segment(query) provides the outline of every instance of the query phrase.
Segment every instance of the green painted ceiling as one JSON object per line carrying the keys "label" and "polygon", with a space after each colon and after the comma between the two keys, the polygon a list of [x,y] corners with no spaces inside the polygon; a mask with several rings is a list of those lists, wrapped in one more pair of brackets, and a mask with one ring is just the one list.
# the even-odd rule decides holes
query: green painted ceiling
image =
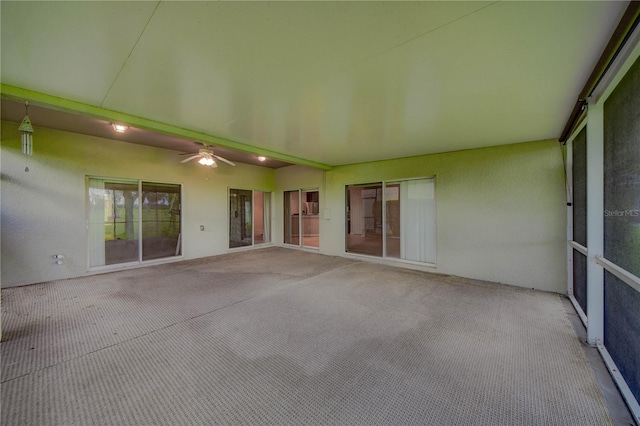
{"label": "green painted ceiling", "polygon": [[558,137],[578,94],[628,3],[624,2],[234,2],[56,2],[1,2],[1,84],[45,94],[102,111],[111,111],[203,135],[250,150],[274,152],[313,163],[338,165]]}

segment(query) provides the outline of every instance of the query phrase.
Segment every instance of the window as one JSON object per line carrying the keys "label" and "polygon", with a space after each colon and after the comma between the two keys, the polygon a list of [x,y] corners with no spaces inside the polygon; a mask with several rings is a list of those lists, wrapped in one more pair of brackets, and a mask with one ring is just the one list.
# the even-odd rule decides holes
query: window
{"label": "window", "polygon": [[229,189],[229,248],[244,247],[271,242],[271,193],[267,192],[236,189]]}
{"label": "window", "polygon": [[346,187],[346,252],[379,257],[393,258],[424,263],[435,263],[435,192],[434,179],[414,179],[398,181],[374,183],[359,185],[350,185]]}
{"label": "window", "polygon": [[93,267],[129,263],[137,263],[148,260],[179,256],[181,252],[181,186],[176,184],[157,183],[128,180],[88,177],[89,267]]}

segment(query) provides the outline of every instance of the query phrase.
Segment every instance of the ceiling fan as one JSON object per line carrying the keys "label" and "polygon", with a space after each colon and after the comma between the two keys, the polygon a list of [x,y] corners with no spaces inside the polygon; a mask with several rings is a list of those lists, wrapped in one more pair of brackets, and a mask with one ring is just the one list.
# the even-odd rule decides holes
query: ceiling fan
{"label": "ceiling fan", "polygon": [[198,153],[194,153],[180,154],[183,155],[191,155],[191,156],[181,161],[181,163],[185,163],[193,160],[199,158],[199,163],[205,166],[216,168],[217,166],[215,159],[222,161],[232,166],[236,166],[234,163],[220,156],[214,154],[212,149],[204,148],[200,148]]}

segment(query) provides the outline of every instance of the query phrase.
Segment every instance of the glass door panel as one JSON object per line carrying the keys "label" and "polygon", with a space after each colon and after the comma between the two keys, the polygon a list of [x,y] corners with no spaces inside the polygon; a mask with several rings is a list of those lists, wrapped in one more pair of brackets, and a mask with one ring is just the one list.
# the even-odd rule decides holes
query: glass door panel
{"label": "glass door panel", "polygon": [[301,194],[301,215],[300,215],[302,222],[301,224],[302,246],[317,248],[319,247],[319,191],[302,191]]}
{"label": "glass door panel", "polygon": [[254,244],[261,244],[271,242],[271,216],[270,212],[271,206],[271,192],[254,191],[254,227],[253,225],[254,233]]}
{"label": "glass door panel", "polygon": [[88,223],[89,227],[88,231],[89,235],[89,266],[92,267],[105,265],[105,249],[106,223],[105,206],[108,201],[108,197],[107,192],[104,187],[104,181],[101,179],[89,178],[88,197]]}
{"label": "glass door panel", "polygon": [[[138,216],[138,183],[116,182],[105,181],[102,193],[104,197],[103,211],[104,217],[104,261],[103,265],[108,265],[139,261]],[[100,266],[96,264],[91,266]]]}
{"label": "glass door panel", "polygon": [[435,204],[435,187],[433,179],[415,179],[401,182],[400,197],[402,205],[401,214],[401,259],[429,263],[435,263],[436,239]]}
{"label": "glass door panel", "polygon": [[252,191],[247,190],[229,189],[229,247],[232,248],[252,245]]}
{"label": "glass door panel", "polygon": [[284,191],[284,243],[287,244],[300,245],[300,195],[298,190],[293,191]]}
{"label": "glass door panel", "polygon": [[272,242],[271,235],[271,192],[262,192],[263,200],[263,213],[262,211],[263,219],[263,243],[268,243]]}
{"label": "glass door panel", "polygon": [[254,215],[253,219],[254,221],[253,232],[254,244],[261,244],[265,242],[265,223],[264,200],[264,194],[260,191],[254,191],[253,195]]}
{"label": "glass door panel", "polygon": [[401,258],[401,250],[400,246],[401,242],[401,210],[402,208],[400,196],[400,183],[393,183],[391,184],[387,184],[385,189],[386,199],[385,203],[386,207],[386,219],[385,234],[386,242],[385,247],[386,253],[386,257],[395,258]]}
{"label": "glass door panel", "polygon": [[181,235],[180,206],[181,202],[180,185],[148,183],[142,182],[142,239],[143,243],[142,254],[142,260],[148,260],[181,255]]}
{"label": "glass door panel", "polygon": [[364,185],[355,185],[347,187],[346,196],[347,213],[346,222],[346,246],[347,252],[363,254],[380,257],[383,255],[382,208],[382,189],[383,187],[381,183]]}

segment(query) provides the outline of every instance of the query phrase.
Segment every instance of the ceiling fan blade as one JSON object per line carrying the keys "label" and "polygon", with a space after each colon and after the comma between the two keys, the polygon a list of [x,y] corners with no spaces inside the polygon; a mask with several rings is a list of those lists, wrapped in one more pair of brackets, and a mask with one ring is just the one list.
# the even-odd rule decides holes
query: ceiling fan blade
{"label": "ceiling fan blade", "polygon": [[195,154],[197,155],[192,155],[192,156],[185,159],[181,161],[181,163],[185,163],[192,160],[200,157],[202,155],[198,154]]}
{"label": "ceiling fan blade", "polygon": [[234,166],[236,165],[232,162],[224,158],[217,155],[213,154],[214,157],[232,166]]}

